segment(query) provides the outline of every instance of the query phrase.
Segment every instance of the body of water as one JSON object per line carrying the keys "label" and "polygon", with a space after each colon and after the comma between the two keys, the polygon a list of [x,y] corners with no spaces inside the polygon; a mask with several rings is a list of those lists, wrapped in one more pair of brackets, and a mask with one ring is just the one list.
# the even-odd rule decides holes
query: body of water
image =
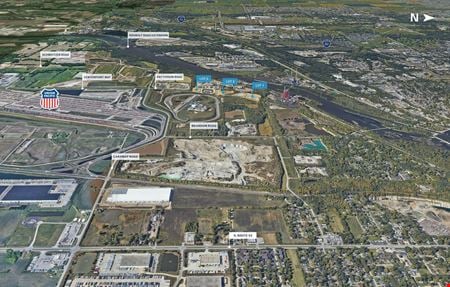
{"label": "body of water", "polygon": [[[209,74],[218,79],[226,77],[236,77],[232,74],[206,69],[180,59],[167,56],[162,54],[160,47],[139,47],[131,45],[130,48],[126,48],[126,33],[119,31],[110,31],[108,34],[96,35],[113,46],[118,48],[113,48],[116,55],[125,59],[146,60],[162,66],[172,68],[178,72],[182,72],[192,74]],[[321,96],[314,91],[309,89],[297,87],[290,89],[295,93],[308,99],[313,100],[319,103],[319,108],[329,114],[346,122],[356,124],[365,129],[369,129],[386,138],[415,141],[419,140],[422,136],[417,134],[400,131],[384,127],[384,124],[368,115],[364,115],[350,110],[334,102],[327,97]],[[281,92],[284,86],[278,84],[270,83],[270,89],[276,90]],[[251,83],[254,79],[243,77],[238,77],[244,81]],[[447,132],[446,137],[450,136]],[[266,79],[257,79],[261,81]]]}

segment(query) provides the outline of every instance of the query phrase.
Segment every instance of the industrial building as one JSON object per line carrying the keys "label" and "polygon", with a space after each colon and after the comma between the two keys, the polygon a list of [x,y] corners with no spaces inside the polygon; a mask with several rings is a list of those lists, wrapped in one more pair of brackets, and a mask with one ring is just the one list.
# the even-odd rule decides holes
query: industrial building
{"label": "industrial building", "polygon": [[186,278],[186,287],[224,287],[229,286],[229,282],[228,278],[221,276],[190,276]]}
{"label": "industrial building", "polygon": [[120,276],[115,277],[109,276],[105,277],[97,276],[88,276],[78,277],[72,280],[68,280],[65,286],[68,287],[119,287],[128,286],[151,287],[170,287],[170,280],[166,280],[164,276],[156,275],[151,276],[138,276],[140,277],[132,276],[134,277]]}
{"label": "industrial building", "polygon": [[96,269],[99,275],[104,276],[112,276],[123,275],[140,274],[146,272],[156,272],[157,265],[159,260],[159,254],[157,253],[154,254],[150,253],[100,253],[96,265]]}
{"label": "industrial building", "polygon": [[204,273],[224,273],[229,267],[229,257],[227,251],[222,251],[220,252],[192,252],[188,253],[188,265],[187,269],[189,273],[197,273],[195,274]]}
{"label": "industrial building", "polygon": [[41,253],[38,255],[33,257],[32,262],[27,266],[27,271],[32,272],[47,272],[51,270],[59,268],[63,268],[64,265],[68,263],[69,259],[69,253],[59,253],[49,254]]}
{"label": "industrial building", "polygon": [[63,207],[69,202],[72,195],[75,191],[78,185],[75,179],[23,179],[19,180],[0,180],[0,206],[11,206],[36,204],[42,207]]}
{"label": "industrial building", "polygon": [[110,205],[145,206],[161,206],[165,207],[170,206],[172,192],[172,188],[160,187],[135,187],[131,188],[122,187],[118,188],[113,188],[110,192],[105,202]]}

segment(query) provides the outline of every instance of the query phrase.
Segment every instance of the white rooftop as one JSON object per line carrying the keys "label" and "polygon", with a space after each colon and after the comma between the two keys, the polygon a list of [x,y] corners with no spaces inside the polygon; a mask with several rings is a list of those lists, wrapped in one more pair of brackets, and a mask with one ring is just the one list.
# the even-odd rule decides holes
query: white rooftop
{"label": "white rooftop", "polygon": [[170,200],[172,188],[154,187],[138,187],[134,188],[117,188],[113,189],[108,197],[107,201],[110,202],[169,202]]}

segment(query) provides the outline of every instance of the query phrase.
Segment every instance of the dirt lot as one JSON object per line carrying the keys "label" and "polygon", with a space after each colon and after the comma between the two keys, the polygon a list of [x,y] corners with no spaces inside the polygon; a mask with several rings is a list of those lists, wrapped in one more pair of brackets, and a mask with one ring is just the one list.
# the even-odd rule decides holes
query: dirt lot
{"label": "dirt lot", "polygon": [[253,194],[237,193],[224,191],[208,190],[199,190],[194,188],[190,189],[181,188],[177,188],[174,193],[173,202],[173,208],[186,208],[191,207],[191,208],[214,207],[262,207],[260,208],[269,207],[279,207],[283,205],[283,201],[279,199],[268,199],[265,195]]}
{"label": "dirt lot", "polygon": [[204,235],[213,235],[214,231],[213,227],[218,224],[222,223],[222,222],[227,220],[227,209],[211,208],[207,208],[209,209],[198,209],[197,212],[199,227],[199,233],[203,234]]}
{"label": "dirt lot", "polygon": [[284,222],[281,210],[274,210],[252,209],[242,209],[235,211],[235,229],[238,231],[271,232],[283,232],[285,228],[283,223]]}
{"label": "dirt lot", "polygon": [[185,226],[188,222],[192,222],[197,220],[197,217],[195,209],[189,208],[182,208],[178,209],[169,210],[165,212],[165,219],[162,225],[160,233],[160,237],[163,245],[172,245],[181,244],[184,238]]}
{"label": "dirt lot", "polygon": [[86,246],[111,245],[126,245],[134,234],[140,234],[147,228],[149,219],[153,211],[134,210],[134,211],[129,210],[109,209],[110,210],[97,211],[85,237],[82,244]]}
{"label": "dirt lot", "polygon": [[232,110],[234,111],[229,111],[224,113],[225,119],[230,120],[241,119],[245,119],[245,112],[242,110]]}
{"label": "dirt lot", "polygon": [[277,238],[276,237],[276,233],[270,232],[265,233],[259,234],[263,237],[265,245],[266,244],[278,244]]}
{"label": "dirt lot", "polygon": [[177,139],[173,141],[173,147],[169,148],[168,155],[163,161],[149,163],[145,162],[136,162],[129,164],[122,172],[134,174],[143,174],[148,176],[157,177],[173,180],[184,180],[198,182],[205,182],[244,185],[261,185],[267,188],[277,188],[281,171],[281,167],[279,163],[276,164],[276,157],[273,142],[263,142],[236,140],[223,140],[219,139],[209,140],[197,139],[193,140],[185,139]]}
{"label": "dirt lot", "polygon": [[164,139],[155,143],[145,145],[134,150],[131,152],[138,153],[143,157],[146,156],[163,156],[165,155],[168,144],[168,139]]}
{"label": "dirt lot", "polygon": [[298,132],[303,132],[305,129],[306,122],[299,113],[298,111],[294,110],[276,110],[275,113],[277,120],[281,127],[285,130],[286,134],[298,134]]}

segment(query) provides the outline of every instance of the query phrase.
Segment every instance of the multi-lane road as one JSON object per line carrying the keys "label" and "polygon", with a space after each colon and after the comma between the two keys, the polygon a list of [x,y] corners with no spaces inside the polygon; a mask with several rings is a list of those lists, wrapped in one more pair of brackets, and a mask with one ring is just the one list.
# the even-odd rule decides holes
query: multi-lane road
{"label": "multi-lane road", "polygon": [[[450,245],[440,244],[353,244],[331,245],[309,244],[254,244],[252,245],[212,245],[208,246],[202,245],[166,245],[148,246],[79,246],[75,248],[73,247],[33,247],[30,251],[39,252],[72,252],[75,250],[81,252],[116,252],[153,251],[174,251],[205,250],[216,250],[239,249],[256,249],[273,248],[296,249],[308,249],[312,248],[317,249],[357,249],[361,248],[374,249],[400,249],[411,248],[415,249],[450,248]],[[24,246],[25,247],[4,247],[0,248],[0,253],[4,253],[9,249],[20,251],[26,250],[29,248]]]}

